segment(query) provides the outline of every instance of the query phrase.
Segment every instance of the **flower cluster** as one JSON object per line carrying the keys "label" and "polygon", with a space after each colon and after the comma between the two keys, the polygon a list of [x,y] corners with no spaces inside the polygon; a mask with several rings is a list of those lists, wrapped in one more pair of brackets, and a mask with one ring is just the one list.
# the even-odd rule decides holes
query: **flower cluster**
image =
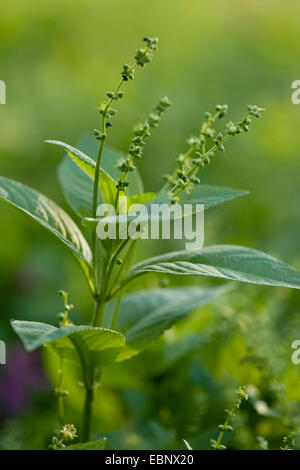
{"label": "flower cluster", "polygon": [[62,449],[73,440],[78,437],[76,427],[72,424],[66,424],[56,432],[56,435],[52,437],[52,441],[50,446],[49,447],[54,450]]}
{"label": "flower cluster", "polygon": [[[228,109],[228,105],[217,105],[215,114],[213,115],[207,111],[205,114],[205,120],[202,125],[199,136],[192,136],[187,140],[188,146],[188,150],[183,154],[179,155],[177,160],[178,166],[172,175],[163,175],[166,182],[165,189],[171,188],[178,185],[182,187],[189,181],[186,174],[193,163],[196,163],[202,166],[209,163],[211,155],[206,150],[207,145],[211,142],[215,135],[216,131],[213,126],[217,120],[225,117]],[[204,155],[207,155],[203,162],[201,158]],[[193,182],[198,184],[198,179]]]}
{"label": "flower cluster", "polygon": [[300,431],[296,431],[298,432],[293,432],[287,436],[284,437],[282,446],[279,448],[282,450],[292,450],[296,448],[299,448],[300,438]]}
{"label": "flower cluster", "polygon": [[171,106],[171,103],[168,97],[163,97],[155,107],[147,119],[144,123],[140,123],[136,125],[133,132],[133,136],[128,151],[128,159],[121,161],[118,167],[122,174],[122,175],[117,184],[117,189],[123,192],[130,183],[126,180],[128,173],[135,170],[134,159],[141,159],[143,154],[143,148],[145,144],[145,139],[150,136],[150,129],[157,127],[163,115],[167,108]]}
{"label": "flower cluster", "polygon": [[248,400],[248,396],[247,392],[244,387],[240,387],[236,392],[237,393],[237,397],[234,401],[231,408],[225,411],[227,415],[225,423],[218,426],[220,433],[217,441],[212,439],[211,440],[211,448],[219,450],[225,450],[227,446],[221,444],[225,431],[233,431],[233,428],[230,423],[231,423],[243,400]]}
{"label": "flower cluster", "polygon": [[[178,161],[178,166],[173,175],[165,175],[166,183],[163,189],[171,189],[175,199],[184,190],[191,190],[194,184],[198,184],[201,182],[196,175],[201,168],[210,163],[212,158],[217,150],[225,152],[225,142],[230,138],[248,131],[253,117],[260,117],[264,109],[257,106],[248,106],[248,112],[247,116],[237,123],[230,121],[226,124],[224,133],[220,132],[217,133],[213,126],[217,119],[223,118],[227,113],[228,109],[228,105],[216,105],[216,114],[205,113],[206,119],[202,126],[198,137],[191,137],[188,141],[189,147],[186,153],[179,156]],[[207,149],[208,142],[211,142],[211,146]]]}
{"label": "flower cluster", "polygon": [[138,49],[135,56],[136,64],[143,67],[146,64],[150,62],[153,56],[153,52],[157,49],[158,42],[158,38],[156,38],[144,37],[143,39],[146,43],[146,47],[142,49]]}

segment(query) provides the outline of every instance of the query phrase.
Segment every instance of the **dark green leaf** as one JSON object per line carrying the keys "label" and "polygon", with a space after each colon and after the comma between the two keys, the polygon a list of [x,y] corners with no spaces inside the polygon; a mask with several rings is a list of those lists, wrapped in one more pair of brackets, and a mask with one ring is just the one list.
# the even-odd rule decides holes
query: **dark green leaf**
{"label": "dark green leaf", "polygon": [[145,291],[129,296],[125,297],[119,316],[120,318],[119,322],[123,329],[128,329],[126,336],[126,341],[129,346],[137,349],[156,338],[180,319],[189,313],[214,299],[218,296],[228,291],[230,287],[228,286],[201,288],[193,287],[162,289],[160,291],[156,289]]}
{"label": "dark green leaf", "polygon": [[93,364],[104,365],[113,362],[124,346],[125,342],[124,336],[117,332],[109,329],[86,326],[66,326],[62,328],[58,328],[47,324],[36,322],[18,321],[16,320],[11,322],[13,328],[22,341],[27,351],[32,351],[46,344],[51,343],[63,357],[70,359],[73,353],[78,352],[79,354],[77,360],[80,359],[82,366],[88,367]]}

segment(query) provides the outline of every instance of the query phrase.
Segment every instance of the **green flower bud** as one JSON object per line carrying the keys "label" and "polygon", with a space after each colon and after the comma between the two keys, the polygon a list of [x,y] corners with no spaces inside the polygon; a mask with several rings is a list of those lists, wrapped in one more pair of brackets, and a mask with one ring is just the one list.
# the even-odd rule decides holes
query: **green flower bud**
{"label": "green flower bud", "polygon": [[222,431],[233,431],[233,427],[228,424],[220,424],[222,425],[218,425],[218,428]]}
{"label": "green flower bud", "polygon": [[63,440],[64,441],[68,442],[73,440],[74,438],[78,437],[77,435],[77,431],[74,425],[72,424],[65,424],[60,430],[60,435]]}
{"label": "green flower bud", "polygon": [[258,118],[262,115],[261,114],[266,110],[263,108],[259,108],[258,106],[254,105],[255,106],[248,105],[248,110],[249,114],[254,116]]}
{"label": "green flower bud", "polygon": [[200,139],[197,137],[191,136],[187,141],[187,142],[190,146],[197,147],[200,145]]}
{"label": "green flower bud", "polygon": [[141,145],[141,146],[145,145],[145,143],[142,139],[142,136],[138,135],[138,136],[132,138],[132,142],[136,145]]}
{"label": "green flower bud", "polygon": [[172,103],[166,95],[165,97],[161,98],[160,103],[166,108],[171,106],[172,104]]}
{"label": "green flower bud", "polygon": [[179,198],[175,196],[173,197],[172,198],[170,204],[171,202],[171,206],[172,205],[179,203]]}
{"label": "green flower bud", "polygon": [[120,180],[119,180],[116,185],[117,189],[122,190],[120,191],[124,191],[126,187],[130,186],[129,185],[129,182],[124,181],[124,182]]}
{"label": "green flower bud", "polygon": [[183,171],[179,169],[178,168],[177,173],[178,177],[184,182],[187,182],[187,177]]}
{"label": "green flower bud", "polygon": [[234,136],[239,133],[240,130],[238,126],[236,125],[231,121],[226,125],[226,127],[228,135]]}
{"label": "green flower bud", "polygon": [[143,67],[145,64],[149,63],[152,58],[152,51],[147,48],[143,49],[138,49],[135,56],[136,64]]}
{"label": "green flower bud", "polygon": [[200,184],[200,179],[197,177],[193,175],[190,177],[190,182],[194,184],[198,184],[196,185]]}
{"label": "green flower bud", "polygon": [[219,118],[223,118],[226,114],[228,110],[228,105],[224,104],[225,105],[217,105],[216,108],[217,113],[218,111],[218,116]]}
{"label": "green flower bud", "polygon": [[106,134],[102,133],[100,133],[100,134],[96,136],[96,139],[100,141],[103,140],[107,139],[106,138]]}
{"label": "green flower bud", "polygon": [[210,128],[207,129],[203,131],[203,136],[205,136],[209,138],[210,138],[214,137],[215,133],[215,130]]}
{"label": "green flower bud", "polygon": [[194,158],[196,159],[192,159],[192,163],[201,167],[205,166],[204,165],[202,159],[203,158]]}
{"label": "green flower bud", "polygon": [[138,146],[131,145],[128,150],[129,154],[136,158],[142,158],[141,152],[141,148]]}
{"label": "green flower bud", "polygon": [[151,113],[149,116],[148,120],[149,126],[154,128],[158,126],[158,123],[160,119],[159,115],[155,114],[156,113]]}

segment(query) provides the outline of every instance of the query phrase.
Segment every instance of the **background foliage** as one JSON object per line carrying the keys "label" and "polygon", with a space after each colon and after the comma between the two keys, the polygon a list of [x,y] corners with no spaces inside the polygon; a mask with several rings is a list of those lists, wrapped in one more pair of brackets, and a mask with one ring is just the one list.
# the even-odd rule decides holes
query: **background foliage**
{"label": "background foliage", "polygon": [[[257,2],[172,0],[146,2],[114,0],[110,2],[88,0],[84,2],[20,0],[18,6],[6,1],[2,2],[0,22],[0,47],[1,79],[7,83],[7,104],[0,107],[0,174],[29,184],[66,207],[56,179],[56,167],[64,154],[42,142],[54,138],[76,145],[82,134],[94,128],[98,119],[95,107],[105,90],[113,88],[119,79],[120,65],[128,60],[144,35],[158,36],[161,44],[152,64],[127,87],[111,132],[111,144],[126,151],[134,123],[144,119],[161,96],[167,94],[174,104],[147,144],[140,167],[147,192],[161,187],[161,175],[173,168],[176,156],[185,149],[185,138],[198,131],[204,112],[219,102],[230,103],[230,115],[237,121],[247,103],[256,103],[268,109],[263,118],[252,127],[249,136],[234,140],[202,174],[202,182],[251,190],[250,195],[214,209],[206,215],[206,245],[217,243],[241,244],[261,249],[300,268],[299,246],[299,142],[300,108],[291,104],[291,82],[299,77],[298,44],[299,2],[272,0]],[[264,436],[272,447],[279,447],[282,436],[300,427],[299,368],[291,363],[291,342],[299,337],[299,293],[291,289],[243,286],[196,312],[135,358],[105,374],[95,421],[95,431],[107,436],[111,448],[181,448],[183,436],[196,448],[206,448],[216,433],[234,389],[240,384],[250,384],[250,400],[242,408],[228,446],[236,449],[255,448],[258,434]],[[55,377],[57,366],[49,356],[25,355],[9,324],[11,318],[55,322],[62,305],[56,292],[61,288],[68,290],[75,307],[73,317],[86,316],[91,306],[86,297],[87,287],[71,256],[35,225],[9,208],[1,206],[0,260],[1,298],[0,337],[9,343],[8,364],[0,369],[0,446],[36,448],[47,446],[55,421],[56,404],[52,392],[51,377]],[[65,379],[72,392],[68,400],[69,421],[78,424],[82,392],[72,374]],[[162,252],[166,242],[143,242],[136,259]],[[152,274],[130,288],[137,288],[145,281],[149,287],[158,286],[159,279]],[[40,361],[45,363],[47,374],[42,373]],[[39,423],[39,435],[34,424]]]}

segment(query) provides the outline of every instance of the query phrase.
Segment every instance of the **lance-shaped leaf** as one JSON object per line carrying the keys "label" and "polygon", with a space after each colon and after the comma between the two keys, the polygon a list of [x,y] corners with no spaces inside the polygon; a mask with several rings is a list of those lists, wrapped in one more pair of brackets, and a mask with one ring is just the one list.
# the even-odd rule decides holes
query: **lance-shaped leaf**
{"label": "lance-shaped leaf", "polygon": [[[157,289],[142,292],[136,295],[137,299],[137,304],[134,300],[134,296],[130,298],[121,309],[119,322],[127,325],[132,325],[126,333],[126,341],[129,346],[133,348],[138,349],[159,336],[166,330],[189,313],[209,302],[218,296],[227,292],[232,287],[226,286],[202,288],[194,287],[164,289],[158,294]],[[129,312],[129,302],[131,306],[132,313]],[[157,300],[152,299],[157,295]],[[142,300],[144,305],[142,308]]]}
{"label": "lance-shaped leaf", "polygon": [[172,252],[146,260],[133,267],[130,271],[127,278],[124,283],[146,272],[153,272],[178,275],[196,275],[214,277],[263,285],[288,287],[300,289],[300,271],[268,255],[257,250],[239,246],[225,245],[215,245],[217,246],[206,247],[201,250]]}
{"label": "lance-shaped leaf", "polygon": [[102,366],[113,362],[123,348],[125,343],[125,339],[123,335],[115,331],[103,328],[99,328],[87,326],[67,326],[60,328],[47,324],[37,322],[19,321],[15,320],[11,322],[13,328],[22,341],[26,350],[30,352],[44,345],[50,345],[54,347],[62,357],[72,360],[76,357],[77,361],[81,363],[82,367],[86,369],[94,365]]}
{"label": "lance-shaped leaf", "polygon": [[[95,173],[96,165],[95,161],[80,150],[73,147],[63,142],[58,141],[54,140],[48,140],[45,142],[63,147],[71,158],[86,175],[93,181],[95,177]],[[111,176],[107,173],[101,168],[99,171],[99,186],[100,190],[105,202],[109,203],[114,204],[117,192],[116,183]],[[67,179],[69,176],[67,174]],[[76,189],[80,188],[80,186]]]}
{"label": "lance-shaped leaf", "polygon": [[245,195],[249,194],[249,192],[244,190],[231,189],[231,188],[206,185],[202,185],[202,184],[189,193],[183,193],[180,197],[180,204],[204,204],[205,209],[213,207],[223,203]]}
{"label": "lance-shaped leaf", "polygon": [[90,248],[86,240],[77,226],[66,212],[54,202],[39,192],[21,183],[1,176],[0,179],[0,199],[12,206],[28,215],[47,229],[68,247],[79,262],[87,277],[90,267],[92,257]]}
{"label": "lance-shaped leaf", "polygon": [[[124,333],[134,327],[139,321],[149,316],[158,309],[173,305],[175,300],[179,307],[179,308],[186,303],[189,298],[199,299],[201,300],[203,296],[203,289],[198,287],[190,286],[186,286],[182,287],[158,288],[144,289],[123,295],[119,311],[116,329]],[[115,309],[115,302],[111,302],[108,306],[105,315],[105,324],[109,325]]]}

